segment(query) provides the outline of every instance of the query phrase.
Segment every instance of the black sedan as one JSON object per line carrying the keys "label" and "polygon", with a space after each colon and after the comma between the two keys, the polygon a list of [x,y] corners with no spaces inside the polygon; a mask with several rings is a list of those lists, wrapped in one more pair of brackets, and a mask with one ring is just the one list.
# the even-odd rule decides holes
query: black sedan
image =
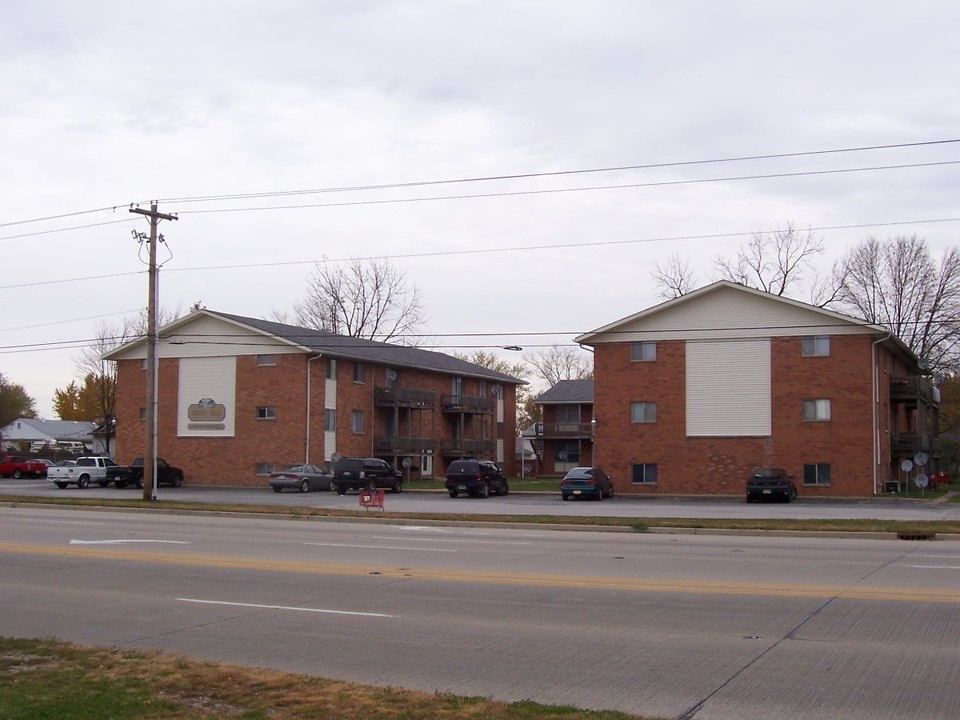
{"label": "black sedan", "polygon": [[560,485],[562,499],[566,501],[574,497],[590,497],[599,501],[606,497],[614,497],[614,490],[612,480],[603,470],[597,467],[577,467],[568,471]]}
{"label": "black sedan", "polygon": [[330,490],[332,475],[327,473],[320,467],[310,464],[297,464],[288,466],[271,474],[269,478],[269,482],[273,490],[278,493],[285,489],[293,489],[303,493],[315,490]]}

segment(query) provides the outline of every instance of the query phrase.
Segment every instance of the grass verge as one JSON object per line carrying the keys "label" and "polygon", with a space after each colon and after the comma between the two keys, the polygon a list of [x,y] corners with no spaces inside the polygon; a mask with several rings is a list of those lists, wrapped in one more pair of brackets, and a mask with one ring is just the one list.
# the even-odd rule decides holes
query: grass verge
{"label": "grass verge", "polygon": [[530,515],[485,515],[446,513],[400,513],[385,511],[348,510],[264,505],[206,503],[163,500],[151,502],[140,499],[55,497],[51,498],[0,495],[0,501],[14,506],[32,504],[139,509],[161,512],[179,511],[263,515],[296,519],[331,518],[360,518],[372,522],[387,520],[404,520],[469,523],[474,525],[488,523],[509,523],[519,525],[549,525],[586,528],[597,527],[620,528],[644,533],[652,527],[755,531],[773,531],[929,534],[960,534],[960,521],[906,521],[867,519],[788,519],[768,518],[746,519],[724,518],[663,518]]}
{"label": "grass verge", "polygon": [[38,640],[0,637],[0,719],[5,720],[148,720],[156,718],[167,720],[356,720],[629,720],[637,717],[613,711],[586,711],[571,707],[542,705],[528,701],[506,703],[480,698],[376,687],[279,672],[191,660],[159,652],[146,653],[114,649],[83,647],[48,639]]}

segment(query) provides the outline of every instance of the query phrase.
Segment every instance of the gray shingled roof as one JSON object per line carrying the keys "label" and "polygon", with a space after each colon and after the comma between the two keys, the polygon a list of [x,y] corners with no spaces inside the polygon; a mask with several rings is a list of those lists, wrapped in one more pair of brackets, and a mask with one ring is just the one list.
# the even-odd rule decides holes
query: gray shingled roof
{"label": "gray shingled roof", "polygon": [[271,321],[206,310],[208,314],[229,320],[331,357],[381,364],[401,368],[412,368],[440,372],[513,384],[525,384],[525,381],[443,353],[405,346],[334,334],[313,329],[293,326]]}
{"label": "gray shingled roof", "polygon": [[562,380],[547,390],[536,400],[536,404],[583,403],[592,403],[594,399],[594,382],[591,378],[587,380]]}

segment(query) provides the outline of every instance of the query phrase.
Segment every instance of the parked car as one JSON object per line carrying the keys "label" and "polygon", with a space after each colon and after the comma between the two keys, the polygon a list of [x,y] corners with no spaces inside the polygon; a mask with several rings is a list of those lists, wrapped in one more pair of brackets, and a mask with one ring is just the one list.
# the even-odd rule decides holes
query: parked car
{"label": "parked car", "polygon": [[56,462],[54,466],[61,467],[71,467],[76,466],[77,462],[75,459],[63,459]]}
{"label": "parked car", "polygon": [[509,491],[508,482],[502,470],[496,463],[486,460],[465,459],[452,461],[448,466],[445,481],[445,487],[450,497],[455,499],[462,491],[473,497],[488,497],[491,493],[499,495],[507,495]]}
{"label": "parked car", "polygon": [[756,469],[751,475],[746,484],[746,501],[750,503],[760,500],[768,499],[773,500],[782,500],[788,503],[797,498],[797,490],[793,476],[788,474],[785,469],[773,467],[762,467]]}
{"label": "parked car", "polygon": [[562,500],[566,501],[574,497],[589,497],[599,501],[606,497],[611,498],[615,495],[612,480],[600,467],[575,467],[567,472],[561,482],[560,488]]}
{"label": "parked car", "polygon": [[42,473],[41,477],[47,477],[47,469],[51,467],[55,467],[57,465],[52,460],[45,458],[36,458],[34,462],[43,463],[45,467]]}
{"label": "parked car", "polygon": [[58,488],[63,489],[71,484],[75,484],[81,489],[88,487],[91,482],[96,483],[102,487],[106,487],[108,483],[106,476],[107,470],[117,465],[112,458],[105,456],[88,456],[79,458],[73,465],[58,465],[47,469],[47,476]]}
{"label": "parked car", "polygon": [[333,476],[317,466],[310,464],[298,464],[288,466],[271,474],[268,481],[274,491],[278,493],[285,489],[293,489],[303,493],[315,490],[330,490]]}
{"label": "parked car", "polygon": [[[132,486],[142,489],[144,482],[144,457],[136,457],[129,466],[122,466],[116,465],[108,469],[106,473],[106,483],[113,483],[117,489]],[[157,458],[156,473],[156,482],[158,486],[162,484],[179,487],[183,481],[184,473],[181,469],[168,463],[161,458]]]}
{"label": "parked car", "polygon": [[383,460],[378,458],[342,458],[335,463],[331,488],[341,495],[345,494],[348,489],[361,489],[386,488],[397,494],[402,491],[403,475]]}
{"label": "parked car", "polygon": [[16,479],[23,477],[42,477],[46,472],[46,467],[43,463],[24,456],[14,455],[8,455],[0,457],[0,476],[5,477],[12,477]]}

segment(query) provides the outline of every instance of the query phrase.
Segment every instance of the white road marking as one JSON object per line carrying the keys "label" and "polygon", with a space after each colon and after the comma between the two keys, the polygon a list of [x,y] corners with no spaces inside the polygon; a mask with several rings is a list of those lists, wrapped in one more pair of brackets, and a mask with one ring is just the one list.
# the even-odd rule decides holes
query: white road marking
{"label": "white road marking", "polygon": [[105,540],[100,540],[88,541],[71,539],[68,544],[75,545],[93,545],[116,544],[150,543],[163,544],[191,544],[187,541],[159,540],[141,539]]}
{"label": "white road marking", "polygon": [[[417,538],[416,541],[429,542],[456,543],[479,544],[516,545],[530,545],[533,543],[523,542],[488,540],[461,539],[439,538],[433,537],[431,538]],[[411,538],[404,538],[385,536],[374,536],[374,539],[383,540],[403,540]]]}
{"label": "white road marking", "polygon": [[390,550],[416,551],[427,552],[443,552],[454,553],[459,551],[454,549],[422,548],[376,545],[371,546],[367,545],[360,545],[345,543],[340,544],[336,543],[328,543],[306,542],[303,545],[329,547],[339,547],[361,549]]}
{"label": "white road marking", "polygon": [[960,566],[952,566],[930,565],[909,565],[906,567],[921,569],[941,569],[956,570],[960,570]]}
{"label": "white road marking", "polygon": [[176,598],[179,601],[202,604],[216,605],[262,609],[284,610],[330,614],[370,617],[393,618],[394,616],[389,614],[360,612],[285,606],[233,602],[182,598]]}

